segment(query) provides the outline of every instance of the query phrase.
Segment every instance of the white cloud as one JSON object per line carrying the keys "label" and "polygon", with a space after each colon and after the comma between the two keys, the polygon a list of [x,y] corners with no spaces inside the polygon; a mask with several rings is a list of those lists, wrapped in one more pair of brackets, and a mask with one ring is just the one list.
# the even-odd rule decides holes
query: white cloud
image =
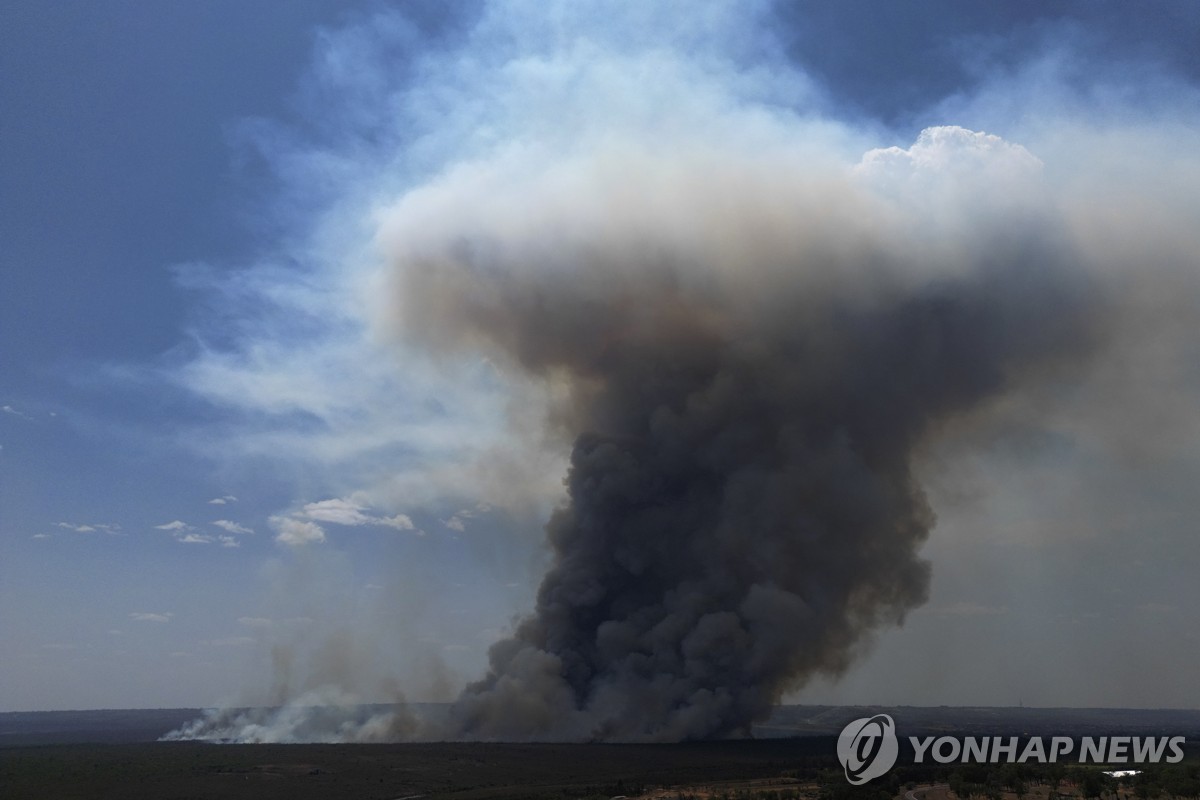
{"label": "white cloud", "polygon": [[380,518],[377,524],[395,528],[399,530],[416,530],[411,518],[403,514],[398,514],[392,517]]}
{"label": "white cloud", "polygon": [[254,530],[241,525],[233,521],[223,519],[214,521],[211,524],[231,534],[253,534]]}
{"label": "white cloud", "polygon": [[295,546],[324,542],[326,537],[324,530],[314,522],[283,516],[273,516],[268,519],[270,524],[277,532],[275,540],[280,543]]}
{"label": "white cloud", "polygon": [[1042,162],[1021,145],[1007,141],[995,135],[950,125],[926,128],[919,135],[915,143],[907,149],[895,146],[870,150],[864,155],[857,168],[859,172],[883,174],[895,180],[920,180],[928,182],[948,172],[968,174],[982,170],[1001,175],[1040,173]]}
{"label": "white cloud", "polygon": [[233,548],[240,547],[240,542],[235,537],[227,535],[218,535],[218,539],[222,547]]}
{"label": "white cloud", "polygon": [[38,533],[31,536],[31,538],[36,539],[42,539],[51,538],[51,535],[46,533]]}
{"label": "white cloud", "polygon": [[195,529],[190,525],[178,519],[170,522],[154,526],[156,529],[161,530],[175,532]]}
{"label": "white cloud", "polygon": [[27,414],[20,411],[7,404],[0,407],[0,410],[7,414],[19,417],[26,420],[32,420],[32,417]]}
{"label": "white cloud", "polygon": [[374,519],[364,513],[362,507],[350,501],[341,499],[330,499],[307,504],[302,509],[300,514],[310,519],[342,525],[353,526],[372,524]]}
{"label": "white cloud", "polygon": [[225,495],[225,496],[214,498],[208,501],[209,504],[216,505],[225,505],[229,503],[237,502],[238,498],[231,495]]}
{"label": "white cloud", "polygon": [[110,534],[117,535],[121,528],[120,524],[110,523],[85,523],[81,524],[64,522],[55,523],[55,526],[61,528],[79,533],[103,532]]}
{"label": "white cloud", "polygon": [[194,533],[189,533],[185,535],[176,537],[176,541],[183,543],[189,543],[193,544],[198,543],[207,544],[213,542],[213,537],[207,535]]}
{"label": "white cloud", "polygon": [[128,615],[131,620],[141,622],[168,623],[174,615],[173,612],[158,613],[152,612],[133,612]]}
{"label": "white cloud", "polygon": [[449,519],[441,521],[444,526],[450,529],[460,532],[465,531],[466,521],[476,517],[491,510],[491,506],[485,503],[478,503],[475,508],[461,509],[454,514]]}
{"label": "white cloud", "polygon": [[368,513],[367,507],[351,500],[335,498],[306,504],[295,516],[345,526],[374,526],[389,527],[399,530],[415,531],[423,536],[423,532],[417,530],[410,517],[404,514],[398,514],[391,517]]}

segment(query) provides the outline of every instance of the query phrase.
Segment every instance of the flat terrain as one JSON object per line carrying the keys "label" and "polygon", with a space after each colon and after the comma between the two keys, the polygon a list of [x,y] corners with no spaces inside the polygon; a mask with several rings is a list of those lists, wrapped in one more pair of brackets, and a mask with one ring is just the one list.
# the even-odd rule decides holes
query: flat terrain
{"label": "flat terrain", "polygon": [[[784,800],[900,799],[910,787],[944,783],[958,770],[972,783],[986,780],[991,769],[974,770],[913,765],[903,737],[900,761],[887,777],[864,787],[848,787],[834,755],[837,731],[850,719],[888,712],[896,718],[902,736],[950,732],[969,735],[1182,735],[1188,737],[1189,762],[1195,766],[1200,735],[1200,711],[951,708],[781,707],[751,740],[665,745],[594,745],[466,743],[242,745],[154,741],[159,736],[198,715],[193,709],[0,713],[0,797],[69,800],[76,798],[199,800],[206,798],[342,798],[390,800],[425,798],[654,798],[777,798]],[[1022,796],[1001,792],[998,800],[1069,800],[1082,794],[1069,776],[1052,797],[1049,785],[1030,780]],[[923,800],[958,800],[943,785],[916,795]],[[1133,800],[1129,788],[1116,796],[1109,790],[1106,800]],[[1197,787],[1200,773],[1192,766],[1190,787]],[[1188,788],[1179,796],[1200,796],[1200,789]]]}
{"label": "flat terrain", "polygon": [[[932,735],[950,732],[965,735],[1102,735],[1114,733],[1143,736],[1184,735],[1191,741],[1200,740],[1200,710],[976,707],[778,706],[767,720],[754,727],[755,738],[822,736],[836,736],[850,720],[881,713],[890,714],[897,722],[903,735]],[[17,712],[0,712],[0,746],[70,743],[142,743],[156,741],[160,736],[202,715],[200,709],[168,709]],[[410,708],[420,714],[436,715],[442,707],[435,704],[413,704]],[[371,706],[376,711],[388,706]]]}
{"label": "flat terrain", "polygon": [[833,767],[833,741],[822,739],[717,742],[676,745],[551,745],[479,744],[327,745],[218,745],[195,743],[30,746],[0,749],[0,794],[8,800],[20,798],[122,798],[179,798],[345,798],[391,800],[404,797],[503,798],[563,798],[634,796],[669,787],[755,782],[763,787],[796,785],[796,772],[818,764]]}

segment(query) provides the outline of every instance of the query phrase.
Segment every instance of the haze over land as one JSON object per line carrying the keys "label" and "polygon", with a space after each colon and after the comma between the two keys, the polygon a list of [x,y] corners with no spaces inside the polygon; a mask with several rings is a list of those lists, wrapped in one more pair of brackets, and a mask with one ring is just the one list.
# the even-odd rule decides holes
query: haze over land
{"label": "haze over land", "polygon": [[[289,106],[231,112],[215,102],[238,172],[205,197],[228,208],[184,246],[106,280],[95,304],[158,309],[142,352],[111,343],[143,335],[116,322],[94,350],[38,344],[4,389],[4,603],[3,707],[183,705],[282,706],[268,715],[217,714],[189,735],[330,739],[467,738],[673,740],[744,734],[783,698],[871,703],[1194,706],[1197,434],[1200,169],[1193,6],[1164,3],[1143,14],[1108,4],[979,11],[947,5],[944,20],[874,17],[857,30],[851,6],[514,4],[418,5],[327,18]],[[392,711],[364,721],[309,709],[402,698],[455,703],[434,729]],[[32,179],[5,144],[5,169],[16,185],[64,194],[95,177]],[[26,292],[56,310],[75,289],[25,276]],[[129,247],[170,218],[130,215]],[[69,24],[25,11],[9,13],[32,32]],[[244,244],[230,250],[212,243],[241,214]],[[52,248],[26,236],[29,263],[61,263]],[[36,109],[41,92],[7,77],[5,89]],[[42,114],[20,129],[19,147],[49,160],[32,139]],[[150,105],[129,111],[129,123],[164,125]],[[128,154],[135,175],[155,176],[154,161]],[[87,276],[105,265],[97,254],[71,268]],[[45,92],[66,92],[44,65]],[[33,320],[11,341],[36,339]],[[865,54],[852,65],[830,49]],[[109,181],[118,197],[140,189]]]}

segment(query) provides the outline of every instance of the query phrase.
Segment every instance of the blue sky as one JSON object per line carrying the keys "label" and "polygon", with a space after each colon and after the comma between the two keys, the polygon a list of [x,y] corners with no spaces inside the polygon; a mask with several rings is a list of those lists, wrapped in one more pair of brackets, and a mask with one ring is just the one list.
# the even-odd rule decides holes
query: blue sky
{"label": "blue sky", "polygon": [[[563,87],[558,67],[644,51],[707,74],[729,69],[728,82],[679,98],[681,127],[705,104],[743,96],[767,117],[803,118],[836,149],[909,148],[928,125],[959,125],[1025,145],[1072,198],[1128,190],[1159,236],[1186,254],[1192,242],[1172,220],[1197,207],[1184,179],[1196,166],[1200,12],[1193,3],[805,3],[689,11],[516,3],[8,2],[0,18],[0,710],[272,703],[279,680],[271,649],[296,659],[294,686],[333,683],[371,699],[392,679],[414,698],[444,699],[482,668],[487,645],[531,604],[546,558],[538,537],[559,485],[564,453],[539,433],[544,399],[476,354],[447,364],[393,340],[379,268],[379,230],[413,192],[486,155],[516,129],[551,143],[589,130],[597,109],[614,108],[613,129],[642,124],[625,77],[583,70],[578,90]],[[1178,369],[1196,350],[1186,319],[1122,356],[1129,360],[1047,400],[1046,425],[993,437],[983,451],[951,442],[925,464],[940,523],[926,550],[935,572],[932,598],[903,628],[885,631],[843,682],[819,681],[793,698],[810,702],[1196,706],[1190,666],[1200,657],[1194,491],[1200,436],[1179,418],[1200,381]],[[1145,399],[1096,403],[1096,388],[1122,393],[1122,373],[1155,397],[1165,433],[1126,416]],[[1080,414],[1053,403],[1073,394],[1086,398]]]}

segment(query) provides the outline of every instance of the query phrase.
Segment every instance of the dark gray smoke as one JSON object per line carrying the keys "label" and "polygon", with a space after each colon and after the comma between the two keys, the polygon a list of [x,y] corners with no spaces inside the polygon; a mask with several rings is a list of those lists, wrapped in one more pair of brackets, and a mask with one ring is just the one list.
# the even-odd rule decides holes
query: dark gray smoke
{"label": "dark gray smoke", "polygon": [[[742,735],[784,694],[819,676],[842,675],[880,629],[899,623],[929,595],[929,566],[919,555],[936,517],[918,479],[930,453],[986,453],[988,432],[1041,427],[1090,446],[1079,453],[1141,454],[1194,420],[1197,164],[1193,114],[1170,91],[1146,107],[1112,103],[1164,91],[1124,83],[1082,92],[1056,71],[1070,54],[1052,52],[1026,73],[1001,74],[915,118],[935,124],[904,149],[910,134],[837,119],[819,89],[786,58],[762,18],[744,3],[540,3],[488,2],[460,48],[428,52],[402,81],[368,45],[372,36],[405,29],[388,15],[334,39],[322,62],[351,113],[320,115],[345,134],[329,151],[315,151],[293,179],[302,195],[329,183],[341,190],[309,246],[316,288],[279,312],[284,334],[314,308],[334,321],[321,339],[284,355],[251,339],[245,366],[215,356],[199,366],[208,394],[226,396],[248,370],[270,404],[295,369],[319,390],[309,406],[330,432],[318,453],[371,452],[365,468],[337,480],[397,512],[446,498],[503,509],[545,508],[546,464],[571,456],[545,532],[553,560],[532,611],[492,648],[487,674],[460,694],[448,722],[384,715],[364,725],[353,712],[333,728],[293,698],[263,719],[216,719],[188,728],[187,736],[276,741],[400,738],[673,740]],[[295,296],[289,276],[263,270],[261,296]],[[303,549],[321,532],[311,520],[281,543]],[[394,462],[371,451],[407,453],[424,441],[426,457]],[[488,402],[516,397],[507,429]],[[1098,517],[1115,506],[1088,498]],[[946,123],[1003,131],[1006,139]],[[446,369],[434,379],[428,355]]]}
{"label": "dark gray smoke", "polygon": [[[898,623],[927,597],[930,568],[917,554],[935,519],[912,469],[916,451],[945,424],[1089,351],[1097,336],[1096,305],[1053,226],[1016,211],[977,218],[951,234],[951,258],[884,224],[885,215],[851,188],[813,187],[809,171],[770,176],[750,171],[741,185],[705,179],[729,168],[723,158],[627,179],[631,208],[609,205],[610,178],[547,201],[536,189],[511,202],[523,204],[521,233],[513,239],[511,221],[459,219],[467,234],[444,241],[439,256],[401,257],[405,323],[430,341],[468,343],[510,360],[520,371],[559,389],[551,423],[573,439],[565,502],[545,526],[555,563],[541,584],[535,611],[491,649],[487,677],[468,687],[456,705],[457,737],[674,740],[744,735],[783,695],[817,673],[840,674],[876,626]],[[984,140],[963,130],[940,133],[975,145]]]}

